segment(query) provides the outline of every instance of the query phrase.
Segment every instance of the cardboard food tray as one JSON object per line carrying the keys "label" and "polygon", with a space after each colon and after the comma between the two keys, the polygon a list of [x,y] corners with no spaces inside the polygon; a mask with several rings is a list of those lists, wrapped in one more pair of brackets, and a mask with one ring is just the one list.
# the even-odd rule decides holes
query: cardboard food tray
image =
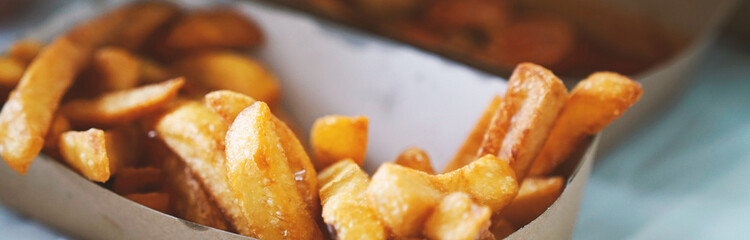
{"label": "cardboard food tray", "polygon": [[[365,170],[371,173],[382,163],[393,160],[401,151],[410,146],[418,146],[430,153],[437,169],[442,169],[463,141],[492,97],[505,91],[504,80],[392,41],[331,26],[308,17],[256,2],[234,3],[232,7],[255,18],[267,34],[267,44],[253,55],[259,58],[275,72],[282,83],[284,104],[304,129],[309,129],[315,119],[325,114],[366,115],[370,118],[370,135]],[[4,163],[0,164],[0,201],[6,206],[40,221],[66,234],[87,239],[249,239],[242,236],[203,226],[166,215],[137,204],[85,179],[65,166],[45,155],[39,155],[25,177],[16,174]],[[561,196],[542,216],[512,235],[510,239],[540,239],[567,238],[571,236],[583,191],[588,178],[597,144],[595,139],[583,152]],[[26,35],[33,38],[48,40],[79,20],[92,17],[120,3],[76,3]],[[201,1],[179,1],[183,6],[198,7],[209,4]]]}

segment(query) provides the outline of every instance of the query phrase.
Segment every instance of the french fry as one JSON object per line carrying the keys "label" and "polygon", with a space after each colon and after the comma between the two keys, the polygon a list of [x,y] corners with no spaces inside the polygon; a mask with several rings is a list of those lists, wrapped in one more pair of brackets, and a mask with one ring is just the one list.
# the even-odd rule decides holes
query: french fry
{"label": "french fry", "polygon": [[426,152],[419,148],[415,147],[412,147],[407,149],[400,154],[395,162],[397,164],[406,167],[422,171],[429,174],[435,174],[429,157]]}
{"label": "french fry", "polygon": [[420,235],[426,220],[445,195],[455,192],[464,192],[480,204],[488,206],[494,212],[498,211],[509,204],[518,191],[518,184],[513,170],[507,162],[492,155],[487,155],[469,164],[451,172],[438,175],[432,175],[416,170],[389,163],[384,163],[373,176],[367,191],[368,200],[372,208],[377,212],[380,219],[395,235],[405,237],[415,237]]}
{"label": "french fry", "polygon": [[241,111],[250,106],[257,101],[253,98],[243,94],[227,90],[220,90],[211,92],[205,95],[205,102],[208,107],[217,114],[221,116],[224,120],[231,124]]}
{"label": "french fry", "polygon": [[484,139],[485,134],[495,113],[500,105],[502,100],[501,96],[495,96],[485,110],[476,125],[454,157],[448,164],[443,172],[449,172],[464,166],[475,160],[480,147]]}
{"label": "french fry", "polygon": [[8,50],[8,56],[21,62],[25,65],[29,64],[38,54],[44,46],[42,43],[33,40],[27,39],[24,39],[14,42]]}
{"label": "french fry", "polygon": [[211,196],[201,183],[196,175],[177,156],[171,155],[164,159],[164,172],[165,182],[170,194],[170,211],[177,217],[200,224],[224,230],[229,230],[229,224]]}
{"label": "french fry", "polygon": [[210,89],[224,89],[233,91],[247,95],[253,98],[267,103],[273,106],[279,98],[280,94],[280,87],[278,81],[273,74],[255,60],[247,56],[236,53],[225,51],[219,52],[210,52],[187,57],[175,63],[171,68],[176,72],[184,75],[191,84],[196,84],[204,86]]}
{"label": "french fry", "polygon": [[112,186],[113,191],[121,195],[137,193],[145,193],[158,191],[162,190],[163,186],[164,172],[160,169],[149,167],[144,168],[122,168],[114,178]]}
{"label": "french fry", "polygon": [[322,214],[324,222],[333,228],[338,239],[346,240],[349,239],[387,239],[388,234],[367,202],[365,194],[368,183],[368,176],[356,163],[351,160],[344,160],[330,166],[318,174],[318,181],[321,185],[319,192],[323,209]]}
{"label": "french fry", "polygon": [[62,113],[71,120],[74,125],[85,125],[108,126],[126,123],[140,117],[158,110],[176,96],[179,89],[183,86],[184,81],[181,77],[160,83],[143,86],[137,88],[117,91],[103,94],[98,97],[93,99],[73,100],[65,104],[61,109]]}
{"label": "french fry", "polygon": [[478,156],[489,154],[497,155],[500,159],[508,159],[515,172],[519,182],[526,176],[533,161],[537,156],[549,134],[554,123],[567,98],[567,92],[561,80],[548,70],[540,66],[529,63],[524,63],[517,66],[510,78],[506,95],[491,122],[479,151]]}
{"label": "french fry", "polygon": [[559,196],[563,190],[564,180],[560,177],[539,178],[531,177],[523,181],[517,195],[510,204],[500,212],[500,215],[511,222],[516,226],[524,226],[534,220],[546,210]]}
{"label": "french fry", "polygon": [[488,207],[475,204],[467,194],[459,192],[448,194],[438,205],[426,221],[424,227],[423,234],[430,239],[441,240],[472,240],[477,239],[488,231],[491,223],[490,220],[492,213]]}
{"label": "french fry", "polygon": [[67,89],[71,84],[76,74],[84,62],[87,53],[64,36],[55,40],[40,53],[28,67],[18,85],[11,93],[10,97],[3,107],[0,113],[0,154],[5,162],[14,170],[21,174],[25,174],[33,160],[41,150],[43,145],[43,140],[46,135],[60,100]]}
{"label": "french fry", "polygon": [[89,54],[97,48],[111,41],[126,21],[131,20],[132,6],[126,5],[105,13],[100,14],[98,17],[79,23],[63,35]]}
{"label": "french fry", "polygon": [[133,194],[128,194],[123,196],[135,202],[155,210],[164,213],[168,213],[169,195],[165,193],[137,193]]}
{"label": "french fry", "polygon": [[360,166],[363,164],[366,152],[368,129],[368,119],[363,116],[351,117],[336,115],[329,115],[317,119],[313,124],[310,137],[310,141],[315,157],[313,163],[317,169],[322,169],[338,161],[345,159],[352,159]]}
{"label": "french fry", "polygon": [[306,208],[305,199],[296,191],[289,191],[296,188],[295,177],[288,164],[288,160],[282,147],[268,106],[262,102],[257,102],[240,113],[230,127],[226,135],[226,158],[227,176],[231,190],[235,195],[253,232],[252,237],[263,239],[322,239],[322,234],[318,228],[314,217]]}
{"label": "french fry", "polygon": [[[308,155],[299,140],[288,126],[272,114],[271,118],[276,127],[276,133],[280,139],[281,145],[285,152],[288,162],[290,168],[295,175],[297,190],[306,202],[308,210],[316,216],[320,213],[320,205],[318,198],[316,171]],[[209,93],[205,97],[205,102],[208,107],[223,118],[227,123],[231,124],[239,113],[256,102],[255,100],[248,96],[238,93],[226,90],[220,90]]]}
{"label": "french fry", "polygon": [[512,234],[516,229],[508,220],[501,216],[495,213],[491,220],[492,222],[490,227],[490,231],[495,239],[504,239]]}
{"label": "french fry", "polygon": [[639,99],[643,91],[639,83],[619,74],[608,72],[600,72],[593,74],[586,79],[578,83],[573,90],[540,153],[532,165],[530,172],[530,176],[544,176],[552,172],[584,143],[587,138],[594,135],[620,116]]}
{"label": "french fry", "polygon": [[104,131],[94,128],[81,132],[73,131],[69,131],[62,134],[60,138],[59,148],[65,162],[80,173],[85,177],[93,181],[102,182],[106,182],[110,177],[110,162],[106,150]]}
{"label": "french fry", "polygon": [[244,217],[241,207],[234,202],[236,198],[231,190],[227,178],[227,170],[225,166],[224,140],[228,126],[223,119],[199,102],[185,101],[177,104],[157,119],[155,123],[155,129],[158,135],[174,153],[178,155],[192,171],[214,201],[226,218],[230,228],[243,235],[249,235],[254,234],[249,227],[249,221]]}
{"label": "french fry", "polygon": [[235,48],[252,49],[257,47],[263,43],[264,37],[260,29],[252,20],[247,18],[241,14],[229,9],[215,9],[191,13],[184,18],[178,21],[172,28],[167,35],[164,43],[166,47],[177,49],[190,50],[210,48]]}
{"label": "french fry", "polygon": [[105,47],[97,50],[94,54],[92,61],[92,66],[96,79],[95,78],[96,84],[101,86],[101,90],[106,91],[122,90],[135,87],[138,83],[140,70],[138,59],[125,49],[114,47]]}
{"label": "french fry", "polygon": [[119,46],[132,51],[140,48],[148,37],[152,35],[155,31],[178,13],[177,7],[172,4],[165,2],[160,2],[151,1],[135,3],[129,6],[131,12],[127,22],[123,24],[111,39],[113,45]]}
{"label": "french fry", "polygon": [[24,72],[25,68],[24,63],[14,58],[6,57],[0,57],[0,86],[8,87],[12,87],[16,86],[21,78]]}

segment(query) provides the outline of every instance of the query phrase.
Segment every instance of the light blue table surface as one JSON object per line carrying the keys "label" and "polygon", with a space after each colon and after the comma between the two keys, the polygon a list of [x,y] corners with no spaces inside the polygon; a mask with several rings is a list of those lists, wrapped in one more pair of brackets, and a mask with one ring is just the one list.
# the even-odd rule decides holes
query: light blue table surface
{"label": "light blue table surface", "polygon": [[[711,49],[703,64],[692,79],[681,101],[669,109],[664,109],[664,115],[638,131],[618,149],[608,155],[599,157],[586,190],[574,238],[583,239],[748,239],[750,230],[750,153],[750,45],[742,45],[722,37]],[[64,237],[38,223],[17,215],[0,205],[0,239],[59,239]],[[6,46],[16,37],[15,32],[7,29],[0,29],[0,46]]]}

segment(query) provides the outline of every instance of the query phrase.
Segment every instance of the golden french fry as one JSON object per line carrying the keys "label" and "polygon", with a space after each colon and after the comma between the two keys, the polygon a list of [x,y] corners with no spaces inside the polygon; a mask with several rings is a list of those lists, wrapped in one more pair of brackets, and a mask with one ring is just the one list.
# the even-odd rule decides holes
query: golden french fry
{"label": "golden french fry", "polygon": [[237,53],[225,51],[218,52],[210,52],[187,57],[175,63],[171,68],[176,72],[184,75],[189,82],[204,86],[210,89],[223,89],[230,90],[244,94],[258,100],[263,101],[273,106],[279,98],[280,94],[280,86],[275,76],[263,66],[250,57]]}
{"label": "golden french fry", "polygon": [[263,239],[322,239],[322,234],[318,228],[314,216],[307,210],[305,200],[296,190],[295,176],[288,164],[288,160],[276,131],[276,127],[268,106],[262,102],[258,102],[244,110],[235,118],[226,135],[226,164],[229,184],[253,232],[252,237]]}
{"label": "golden french fry", "polygon": [[101,14],[97,17],[80,23],[75,26],[63,35],[74,43],[89,53],[100,46],[105,44],[113,38],[121,28],[126,21],[131,21],[132,6],[126,5],[127,6],[117,8],[111,11]]}
{"label": "golden french fry", "polygon": [[492,222],[490,227],[490,231],[495,239],[504,239],[512,234],[516,229],[508,220],[496,213],[491,220]]}
{"label": "golden french fry", "polygon": [[106,93],[94,99],[77,100],[73,100],[65,104],[61,109],[62,113],[71,120],[74,125],[85,125],[108,126],[126,123],[131,121],[137,118],[156,111],[174,98],[184,83],[183,77],[156,84],[147,85],[136,88]]}
{"label": "golden french fry", "polygon": [[[314,167],[302,144],[289,127],[283,122],[276,117],[272,115],[272,120],[276,127],[276,132],[287,157],[289,166],[294,174],[298,191],[306,202],[308,210],[315,216],[319,215],[320,209],[318,198],[316,172]],[[220,90],[209,93],[205,97],[205,102],[208,107],[223,118],[227,123],[231,123],[241,111],[250,106],[256,102],[253,98],[242,94],[226,90]]]}
{"label": "golden french fry", "polygon": [[193,172],[209,194],[226,218],[231,228],[243,235],[249,235],[254,234],[249,227],[249,223],[242,213],[242,209],[235,202],[236,197],[230,188],[227,179],[227,170],[225,164],[224,140],[228,126],[225,121],[202,104],[194,101],[185,101],[177,104],[155,121],[155,129],[158,135],[174,153],[178,155]]}
{"label": "golden french fry", "polygon": [[200,224],[224,230],[229,230],[229,224],[214,200],[211,199],[211,196],[201,183],[196,175],[176,156],[172,155],[165,158],[163,166],[165,181],[170,193],[170,211],[177,217]]}
{"label": "golden french fry", "polygon": [[228,9],[213,9],[204,11],[191,13],[176,23],[167,35],[165,42],[166,47],[177,49],[227,48],[240,48],[251,49],[259,46],[264,41],[264,37],[259,27],[250,19],[235,11]]}
{"label": "golden french fry", "polygon": [[96,78],[96,84],[101,86],[101,90],[107,91],[122,90],[132,88],[138,84],[139,76],[139,63],[136,57],[124,49],[115,47],[105,47],[97,50],[94,54],[92,61],[92,65]]}
{"label": "golden french fry", "polygon": [[163,186],[164,173],[161,169],[150,167],[144,168],[122,168],[114,178],[111,190],[121,195],[137,193],[147,193],[162,190]]}
{"label": "golden french fry", "polygon": [[84,176],[93,181],[102,182],[106,182],[110,176],[110,162],[107,155],[104,131],[94,128],[81,132],[73,131],[69,131],[62,134],[60,138],[59,148],[65,162]]}
{"label": "golden french fry", "polygon": [[426,221],[423,230],[423,234],[430,239],[443,240],[471,240],[478,239],[487,231],[490,226],[490,220],[492,213],[488,207],[475,204],[467,194],[459,192],[448,194],[436,207],[434,211]]}
{"label": "golden french fry", "polygon": [[563,178],[559,177],[540,178],[530,177],[523,181],[517,195],[509,205],[500,212],[499,214],[517,226],[524,226],[534,220],[545,211],[558,198],[562,191],[564,183]]}
{"label": "golden french fry", "polygon": [[321,185],[319,192],[322,206],[323,205],[322,215],[324,222],[333,228],[338,239],[387,239],[388,235],[385,229],[378,219],[376,214],[369,206],[366,199],[365,193],[368,183],[368,176],[356,163],[349,159],[347,159],[328,167],[318,174],[318,180]]}
{"label": "golden french fry", "polygon": [[164,213],[168,213],[169,199],[169,195],[165,193],[137,193],[133,194],[128,194],[123,196],[135,202],[155,210]]}
{"label": "golden french fry", "polygon": [[329,115],[317,119],[313,125],[311,130],[310,141],[315,157],[313,163],[317,169],[322,169],[338,161],[345,159],[351,159],[361,166],[364,161],[366,152],[368,131],[368,118],[363,116],[351,117],[336,115]]}
{"label": "golden french fry", "polygon": [[16,59],[7,57],[0,57],[0,86],[9,87],[14,87],[18,83],[22,76],[24,72],[25,68],[24,64],[20,61]]}
{"label": "golden french fry", "polygon": [[422,171],[429,174],[435,174],[429,157],[426,152],[419,148],[415,147],[412,147],[407,149],[400,154],[395,162],[397,164],[406,167]]}
{"label": "golden french fry", "polygon": [[382,164],[373,176],[367,191],[368,200],[372,208],[377,212],[380,219],[395,235],[405,237],[420,236],[425,221],[434,208],[441,200],[446,195],[453,192],[464,192],[480,204],[488,206],[494,213],[509,204],[518,191],[518,184],[513,170],[507,162],[492,155],[487,155],[469,164],[451,172],[438,175],[432,175],[416,170],[389,163]]}
{"label": "golden french fry", "polygon": [[123,24],[111,38],[112,45],[120,46],[129,50],[136,50],[140,48],[148,37],[152,35],[155,31],[178,13],[177,7],[170,3],[164,2],[149,1],[136,3],[129,6],[130,10],[128,21]]}
{"label": "golden french fry", "polygon": [[220,90],[211,92],[205,95],[205,103],[210,109],[219,115],[226,121],[230,123],[233,122],[237,115],[243,110],[256,102],[253,98],[243,94],[227,90]]}
{"label": "golden french fry", "polygon": [[25,174],[32,161],[42,149],[44,139],[51,123],[53,115],[57,109],[60,100],[67,89],[71,84],[76,74],[83,64],[87,55],[86,51],[81,49],[64,36],[55,40],[38,55],[25,72],[17,87],[12,91],[10,96],[0,112],[0,154],[5,162],[18,173]]}
{"label": "golden french fry", "polygon": [[25,65],[29,64],[38,54],[44,46],[42,43],[33,40],[27,39],[23,39],[15,42],[13,44],[8,50],[8,56],[21,62]]}
{"label": "golden french fry", "polygon": [[600,72],[593,74],[586,79],[578,83],[573,90],[540,153],[532,165],[530,172],[530,176],[543,176],[551,173],[583,144],[587,138],[596,134],[613,121],[618,118],[631,106],[638,101],[643,91],[639,83],[619,74],[608,72]]}
{"label": "golden french fry", "polygon": [[502,100],[501,96],[495,96],[485,110],[476,125],[454,157],[447,165],[443,172],[448,172],[464,166],[475,160],[480,147],[484,139],[485,134],[495,113],[500,105]]}
{"label": "golden french fry", "polygon": [[555,121],[567,98],[567,92],[561,80],[548,70],[540,66],[529,63],[522,63],[517,66],[510,78],[506,94],[488,129],[478,155],[492,154],[509,161],[516,173],[516,177],[521,181],[526,176],[533,161],[538,155],[548,136]]}

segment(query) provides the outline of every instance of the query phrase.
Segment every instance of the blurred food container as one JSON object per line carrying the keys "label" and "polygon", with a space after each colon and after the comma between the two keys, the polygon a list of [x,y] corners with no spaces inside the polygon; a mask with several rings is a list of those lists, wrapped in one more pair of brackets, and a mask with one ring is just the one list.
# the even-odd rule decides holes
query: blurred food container
{"label": "blurred food container", "polygon": [[287,5],[315,13],[348,24],[391,37],[500,76],[509,76],[509,70],[517,63],[523,61],[535,62],[550,68],[567,80],[569,86],[594,71],[613,71],[628,75],[642,83],[645,89],[642,99],[625,116],[608,127],[602,139],[602,151],[607,152],[639,126],[663,112],[679,97],[685,84],[735,5],[737,0],[704,1],[700,0],[677,1],[673,0],[573,0],[569,1],[547,0],[420,0],[399,1],[378,0],[279,0]]}
{"label": "blurred food container", "polygon": [[[437,168],[443,168],[469,132],[485,106],[494,95],[505,91],[505,80],[397,43],[344,29],[273,6],[255,2],[234,3],[234,8],[255,18],[266,33],[267,43],[258,53],[258,57],[277,73],[283,84],[285,104],[304,129],[309,129],[315,119],[325,114],[366,115],[370,118],[370,137],[365,168],[370,173],[383,162],[392,160],[406,147],[417,144],[431,154]],[[48,156],[42,155],[32,165],[26,176],[17,175],[5,164],[0,164],[0,200],[4,205],[39,220],[60,231],[76,237],[98,239],[249,239],[244,237],[175,218],[139,205],[85,179]],[[551,238],[571,236],[581,198],[593,162],[597,139],[593,141],[570,161],[567,185],[559,199],[540,217],[512,235],[510,239]],[[29,38],[48,39],[63,30],[65,26],[103,11],[108,6],[88,5],[73,8],[49,19],[48,23],[29,33]],[[191,7],[209,3],[189,1]]]}

